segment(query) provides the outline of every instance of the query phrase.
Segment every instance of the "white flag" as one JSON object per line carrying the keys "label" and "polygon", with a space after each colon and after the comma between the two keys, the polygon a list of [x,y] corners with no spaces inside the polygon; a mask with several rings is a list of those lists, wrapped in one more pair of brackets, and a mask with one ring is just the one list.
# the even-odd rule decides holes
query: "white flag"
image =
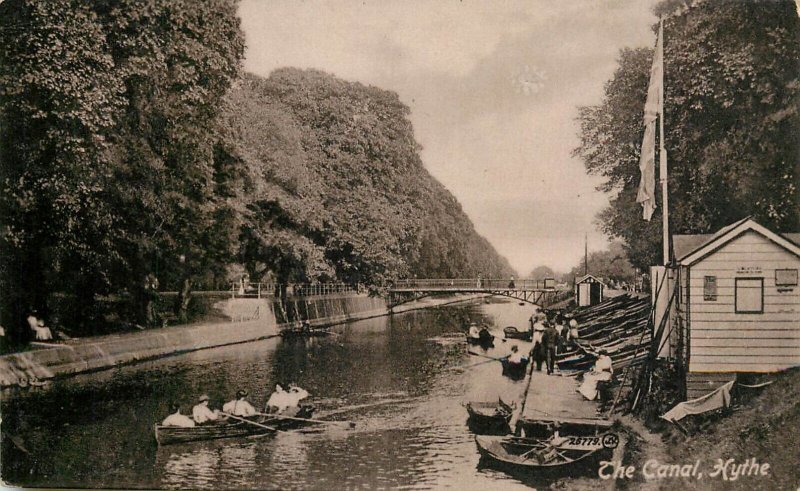
{"label": "white flag", "polygon": [[654,55],[653,64],[651,68],[649,88],[644,110],[644,116],[645,130],[641,148],[639,167],[641,174],[637,200],[643,206],[643,218],[649,222],[655,209],[655,133],[657,116],[663,109],[663,102],[661,98],[663,78],[663,47],[660,29]]}

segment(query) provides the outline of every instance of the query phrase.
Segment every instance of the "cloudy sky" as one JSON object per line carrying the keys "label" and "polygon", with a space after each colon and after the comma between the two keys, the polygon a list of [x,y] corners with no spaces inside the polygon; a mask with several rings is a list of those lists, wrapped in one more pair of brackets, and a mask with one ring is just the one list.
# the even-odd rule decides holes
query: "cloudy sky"
{"label": "cloudy sky", "polygon": [[264,76],[282,66],[320,69],[345,79],[394,90],[411,109],[411,118],[427,169],[457,197],[479,231],[523,274],[543,264],[565,272],[582,258],[584,233],[588,233],[590,251],[604,248],[607,240],[596,228],[594,215],[607,204],[608,197],[594,190],[599,181],[586,175],[582,163],[570,155],[577,144],[577,106],[600,103],[604,83],[612,76],[620,48],[654,45],[652,4],[655,0],[418,1],[398,0],[338,1],[250,0],[242,2],[240,12],[247,42],[245,70]]}

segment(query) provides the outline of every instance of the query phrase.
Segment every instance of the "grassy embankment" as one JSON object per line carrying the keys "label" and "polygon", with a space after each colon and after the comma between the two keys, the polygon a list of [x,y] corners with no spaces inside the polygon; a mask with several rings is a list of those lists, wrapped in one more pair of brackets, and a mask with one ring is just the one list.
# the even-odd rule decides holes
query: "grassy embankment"
{"label": "grassy embankment", "polygon": [[[636,457],[637,479],[622,486],[632,489],[701,489],[705,490],[796,489],[800,486],[800,446],[797,441],[800,436],[800,369],[793,369],[777,376],[775,382],[763,389],[740,389],[745,395],[748,390],[762,390],[761,394],[751,398],[737,407],[727,416],[702,425],[702,429],[688,437],[674,429],[667,432],[659,443],[653,434],[640,436],[645,440],[640,447],[641,452]],[[670,477],[645,482],[642,473],[642,467],[649,458],[668,464],[681,464],[699,462],[703,477],[676,478]],[[747,463],[753,460],[759,464],[769,464],[768,476],[746,475],[734,476],[734,465]],[[718,461],[727,462],[730,458],[733,462],[726,468],[727,480],[722,472],[711,478]]]}

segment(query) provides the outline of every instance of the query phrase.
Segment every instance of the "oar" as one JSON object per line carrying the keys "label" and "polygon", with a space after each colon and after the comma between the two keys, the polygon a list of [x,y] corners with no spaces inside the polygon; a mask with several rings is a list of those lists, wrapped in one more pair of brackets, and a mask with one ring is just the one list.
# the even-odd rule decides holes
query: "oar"
{"label": "oar", "polygon": [[390,399],[377,402],[351,406],[341,409],[331,411],[324,414],[327,417],[337,414],[345,413],[360,409],[395,403],[398,404],[404,404],[418,400],[423,399],[420,395],[419,397],[414,397],[402,399]]}
{"label": "oar", "polygon": [[503,360],[508,358],[508,356],[502,357],[494,357],[487,355],[482,354],[467,350],[468,354],[481,357],[490,359],[491,360],[498,361]]}
{"label": "oar", "polygon": [[489,363],[499,360],[495,359],[488,359],[490,360],[486,360],[472,364],[463,365],[451,367],[449,369],[451,370],[464,369],[473,367]]}
{"label": "oar", "polygon": [[284,432],[276,428],[259,423],[224,412],[220,412],[221,415],[234,419],[241,421],[272,431],[279,432]]}
{"label": "oar", "polygon": [[259,415],[277,419],[284,419],[291,420],[300,421],[319,424],[338,425],[347,425],[350,427],[355,427],[355,422],[349,421],[327,421],[308,418],[301,418],[268,413],[256,413]]}

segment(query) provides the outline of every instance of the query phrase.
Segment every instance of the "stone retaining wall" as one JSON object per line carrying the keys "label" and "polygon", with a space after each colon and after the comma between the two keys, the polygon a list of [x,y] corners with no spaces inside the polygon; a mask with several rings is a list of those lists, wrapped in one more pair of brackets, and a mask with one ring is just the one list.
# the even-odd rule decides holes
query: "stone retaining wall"
{"label": "stone retaining wall", "polygon": [[[102,369],[191,351],[259,340],[278,335],[282,328],[297,327],[303,318],[313,326],[321,327],[390,314],[385,299],[363,295],[344,294],[336,296],[302,297],[281,302],[273,298],[249,299],[230,299],[220,302],[217,307],[238,322],[224,322],[178,326],[82,339],[76,339],[30,351],[0,356],[0,387],[22,386],[42,380]],[[474,299],[475,295],[454,298],[428,299],[394,309],[395,313]]]}

